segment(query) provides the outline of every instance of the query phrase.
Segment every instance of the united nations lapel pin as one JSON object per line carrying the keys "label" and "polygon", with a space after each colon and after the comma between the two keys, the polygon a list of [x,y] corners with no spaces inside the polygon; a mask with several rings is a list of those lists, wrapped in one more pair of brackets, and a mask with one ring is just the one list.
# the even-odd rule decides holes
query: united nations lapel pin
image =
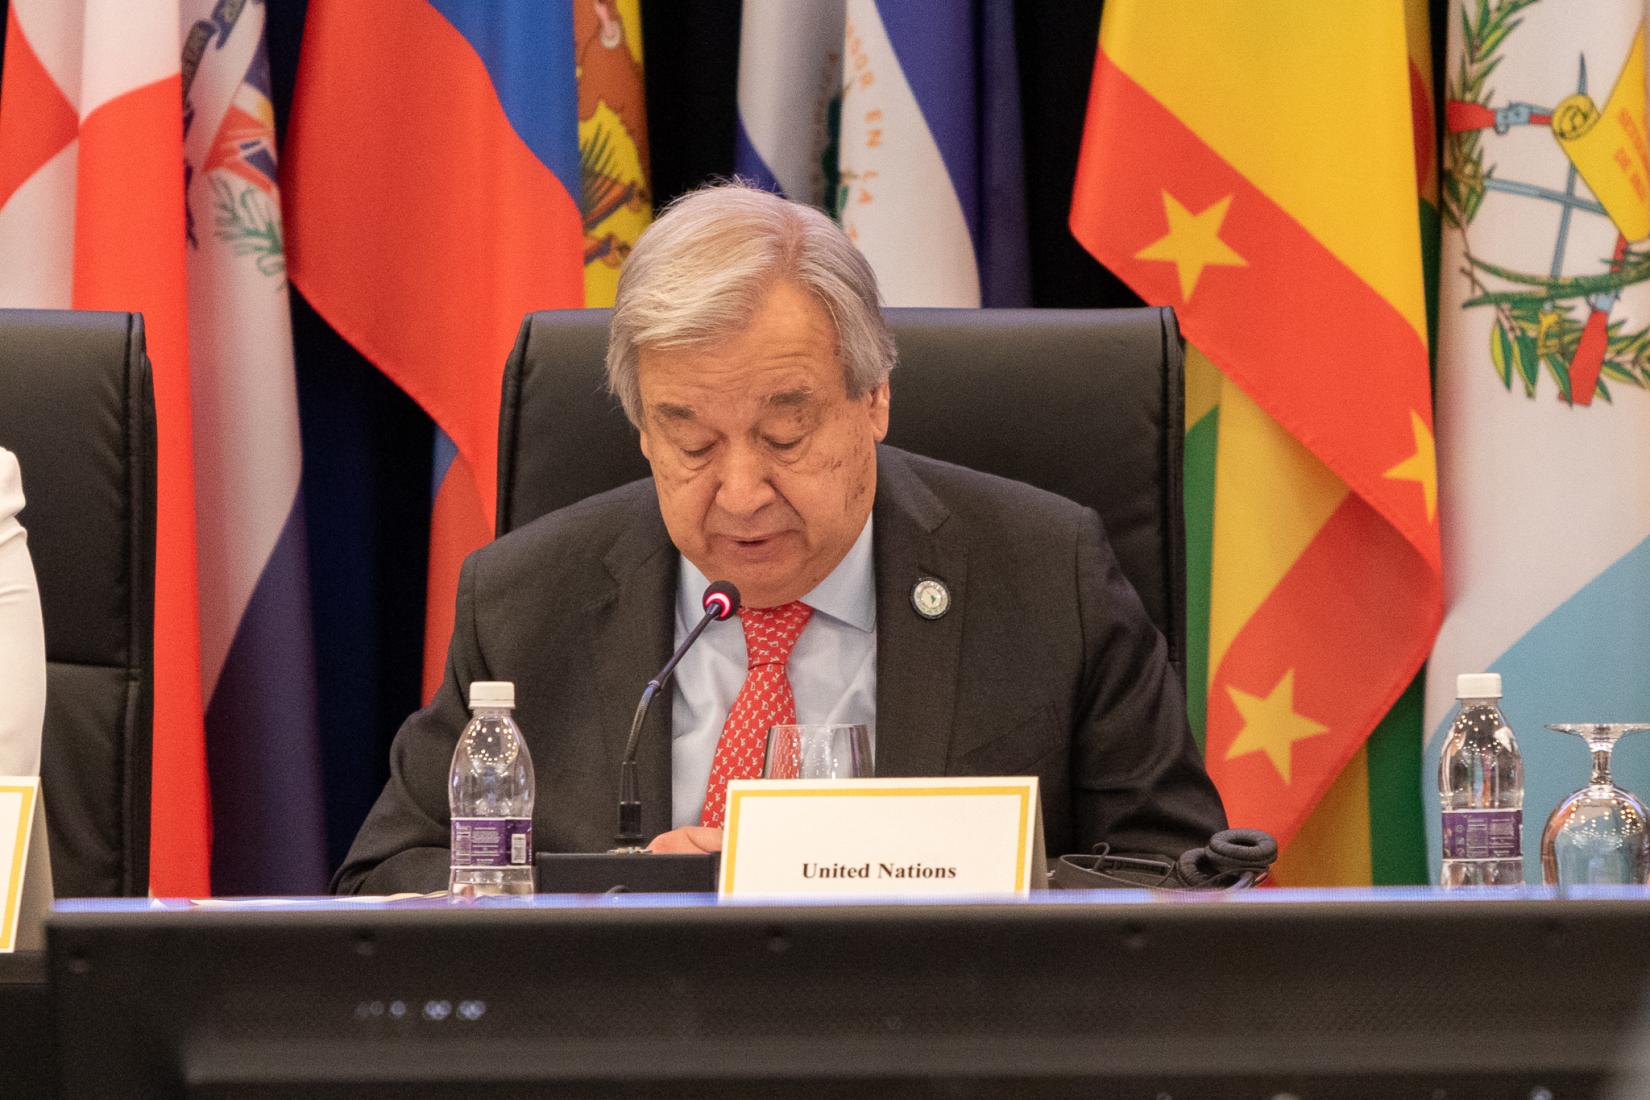
{"label": "united nations lapel pin", "polygon": [[911,593],[912,606],[919,615],[926,619],[935,620],[943,616],[948,612],[951,602],[951,595],[945,583],[929,576],[918,580]]}

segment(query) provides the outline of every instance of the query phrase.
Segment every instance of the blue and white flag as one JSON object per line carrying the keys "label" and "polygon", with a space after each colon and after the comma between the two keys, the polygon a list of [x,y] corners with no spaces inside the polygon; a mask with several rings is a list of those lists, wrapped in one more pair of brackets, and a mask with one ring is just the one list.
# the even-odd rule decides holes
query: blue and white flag
{"label": "blue and white flag", "polygon": [[832,212],[873,264],[887,304],[898,306],[1008,306],[1029,304],[1029,286],[1018,87],[1011,5],[980,0],[940,0],[920,5],[883,0],[807,3],[748,0],[744,8],[739,75],[739,173]]}
{"label": "blue and white flag", "polygon": [[[1523,849],[1527,879],[1540,882],[1539,842],[1544,822],[1557,803],[1589,780],[1589,751],[1579,738],[1546,730],[1547,723],[1650,720],[1650,258],[1650,170],[1643,139],[1647,111],[1643,0],[1571,5],[1552,0],[1491,6],[1454,0],[1450,11],[1442,192],[1443,232],[1436,385],[1446,616],[1428,667],[1426,795],[1434,874],[1439,862],[1436,768],[1458,673],[1489,671],[1503,675],[1504,707],[1525,761]],[[1650,732],[1623,740],[1613,768],[1616,784],[1650,798]]]}
{"label": "blue and white flag", "polygon": [[837,196],[836,139],[842,87],[842,50],[847,0],[747,0],[742,9],[737,92],[737,122],[736,171],[739,176],[759,185],[834,213]]}
{"label": "blue and white flag", "polygon": [[327,876],[305,532],[300,484],[301,453],[272,106],[264,41],[265,4],[185,0],[182,11],[185,171],[188,218],[189,332],[198,518],[202,682],[213,821],[212,880],[215,894],[324,892]]}

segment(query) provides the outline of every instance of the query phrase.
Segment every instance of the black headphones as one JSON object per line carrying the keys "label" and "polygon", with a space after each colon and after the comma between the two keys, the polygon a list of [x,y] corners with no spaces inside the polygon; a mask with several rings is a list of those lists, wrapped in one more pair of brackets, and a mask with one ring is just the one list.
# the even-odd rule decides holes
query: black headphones
{"label": "black headphones", "polygon": [[1214,834],[1205,846],[1187,850],[1175,861],[1156,855],[1112,854],[1108,844],[1097,845],[1094,853],[1063,855],[1056,861],[1050,873],[1050,888],[1064,889],[1131,888],[1188,889],[1231,889],[1253,887],[1265,881],[1278,852],[1276,841],[1267,831],[1252,829],[1230,829]]}

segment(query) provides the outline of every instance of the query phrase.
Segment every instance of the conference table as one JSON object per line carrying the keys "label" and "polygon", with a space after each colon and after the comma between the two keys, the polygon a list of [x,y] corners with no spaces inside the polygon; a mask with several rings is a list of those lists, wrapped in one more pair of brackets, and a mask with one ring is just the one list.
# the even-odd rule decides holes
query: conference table
{"label": "conference table", "polygon": [[1605,1097],[1650,1095],[1650,888],[1508,888],[1450,892],[1419,888],[1186,892],[1136,890],[1040,891],[1025,899],[734,901],[701,894],[542,895],[454,904],[443,898],[166,900],[93,899],[60,901],[49,921],[46,953],[0,958],[0,1096],[46,1095],[59,1076],[64,1096],[887,1096],[1379,1097]]}

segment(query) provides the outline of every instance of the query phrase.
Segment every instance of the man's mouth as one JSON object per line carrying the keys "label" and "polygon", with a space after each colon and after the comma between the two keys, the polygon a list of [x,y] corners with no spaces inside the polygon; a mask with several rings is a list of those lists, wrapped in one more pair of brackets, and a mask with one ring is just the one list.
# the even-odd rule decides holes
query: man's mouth
{"label": "man's mouth", "polygon": [[763,535],[747,536],[725,535],[721,537],[734,549],[740,551],[757,551],[773,546],[785,532],[775,532]]}

